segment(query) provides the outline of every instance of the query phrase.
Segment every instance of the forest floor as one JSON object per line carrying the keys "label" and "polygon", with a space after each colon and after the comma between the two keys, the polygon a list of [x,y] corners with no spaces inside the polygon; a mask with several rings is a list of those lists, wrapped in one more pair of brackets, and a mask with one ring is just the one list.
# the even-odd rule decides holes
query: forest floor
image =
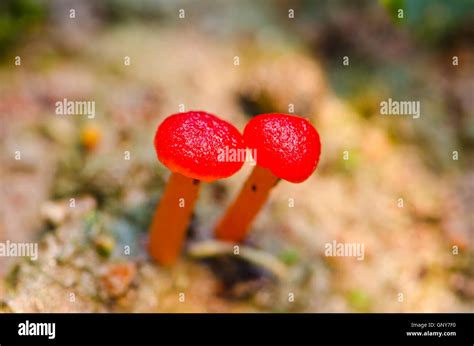
{"label": "forest floor", "polygon": [[[325,68],[304,49],[277,44],[267,46],[243,40],[223,42],[183,28],[173,30],[131,24],[98,33],[93,45],[81,45],[80,52],[74,48],[83,37],[71,37],[71,42],[33,42],[22,50],[22,67],[1,66],[0,72],[2,101],[0,112],[11,116],[2,122],[2,227],[0,238],[18,242],[38,241],[40,255],[37,261],[0,258],[0,311],[27,312],[94,312],[98,311],[169,312],[246,312],[250,311],[305,312],[407,312],[472,311],[474,307],[474,269],[472,207],[474,203],[474,167],[452,161],[451,131],[440,122],[413,124],[405,119],[388,119],[377,116],[378,109],[363,106],[385,95],[371,89],[373,99],[349,103],[333,91]],[[157,161],[151,140],[158,124],[168,115],[177,112],[181,103],[188,110],[205,110],[218,115],[242,129],[252,113],[267,109],[288,113],[288,104],[295,104],[295,113],[308,116],[321,135],[323,157],[315,174],[302,185],[281,181],[254,225],[244,249],[254,249],[270,263],[267,267],[214,250],[222,245],[210,242],[213,226],[237,192],[252,168],[247,165],[232,178],[205,185],[197,206],[182,259],[173,268],[163,268],[151,262],[146,253],[147,228],[169,172]],[[54,103],[65,98],[73,100],[96,100],[96,118],[54,115]],[[364,243],[365,258],[325,256],[325,244],[333,242]],[[234,65],[235,51],[240,51],[240,65]],[[425,137],[441,141],[428,146]],[[123,65],[125,56],[131,56],[131,65]],[[22,159],[14,160],[14,153],[20,150]],[[57,54],[56,45],[62,45],[63,54]],[[130,160],[124,159],[124,152],[129,152]],[[443,157],[441,164],[432,157]]]}

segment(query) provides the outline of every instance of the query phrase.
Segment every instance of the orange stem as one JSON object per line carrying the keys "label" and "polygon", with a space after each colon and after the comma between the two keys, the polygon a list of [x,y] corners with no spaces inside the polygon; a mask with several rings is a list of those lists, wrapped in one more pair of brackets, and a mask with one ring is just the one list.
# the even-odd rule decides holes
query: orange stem
{"label": "orange stem", "polygon": [[149,253],[158,262],[164,265],[170,265],[175,263],[181,251],[187,228],[199,193],[200,185],[200,181],[192,179],[177,173],[172,173],[164,192],[155,212],[150,228]]}
{"label": "orange stem", "polygon": [[237,198],[229,208],[224,216],[217,225],[215,232],[217,238],[221,240],[236,242],[241,242],[245,237],[252,222],[265,203],[272,188],[280,180],[268,170],[257,165],[245,183]]}

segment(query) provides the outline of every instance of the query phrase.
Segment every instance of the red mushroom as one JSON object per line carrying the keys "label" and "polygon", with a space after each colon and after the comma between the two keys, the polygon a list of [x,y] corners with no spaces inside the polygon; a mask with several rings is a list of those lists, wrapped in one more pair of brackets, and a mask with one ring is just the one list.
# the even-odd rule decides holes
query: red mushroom
{"label": "red mushroom", "polygon": [[220,156],[224,150],[245,150],[242,135],[234,126],[208,113],[197,111],[170,115],[158,128],[155,136],[154,143],[158,159],[173,172],[172,173],[156,211],[150,227],[150,239],[149,250],[152,257],[161,264],[168,265],[174,263],[178,257],[200,188],[200,181],[210,182],[219,179],[229,177],[240,169],[243,163],[242,161],[231,162],[222,160]]}
{"label": "red mushroom", "polygon": [[234,203],[230,206],[227,212],[218,224],[215,232],[218,239],[236,242],[242,241],[245,237],[251,223],[267,199],[272,187],[281,179],[294,183],[300,183],[304,181],[313,173],[319,161],[321,147],[319,135],[315,128],[306,119],[296,116],[276,113],[272,114],[263,114],[255,117],[248,123],[244,131],[244,141],[254,154],[257,165],[247,180]]}

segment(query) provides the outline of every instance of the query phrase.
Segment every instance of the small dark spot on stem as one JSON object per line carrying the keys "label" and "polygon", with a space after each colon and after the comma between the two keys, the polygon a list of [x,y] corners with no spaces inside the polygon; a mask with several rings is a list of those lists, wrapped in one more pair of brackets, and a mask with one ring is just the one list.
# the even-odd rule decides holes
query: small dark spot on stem
{"label": "small dark spot on stem", "polygon": [[251,187],[252,191],[255,192],[257,191],[257,187],[254,183]]}
{"label": "small dark spot on stem", "polygon": [[193,185],[197,185],[201,182],[199,180],[195,179],[193,179]]}

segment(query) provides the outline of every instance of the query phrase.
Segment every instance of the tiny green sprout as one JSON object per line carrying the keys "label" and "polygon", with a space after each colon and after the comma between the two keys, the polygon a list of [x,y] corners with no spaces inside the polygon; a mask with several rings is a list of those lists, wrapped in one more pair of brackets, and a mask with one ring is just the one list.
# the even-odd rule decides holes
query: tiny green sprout
{"label": "tiny green sprout", "polygon": [[102,257],[109,257],[112,253],[115,247],[115,241],[111,236],[103,234],[100,234],[95,240],[95,245],[97,253]]}
{"label": "tiny green sprout", "polygon": [[300,256],[297,250],[293,249],[286,249],[281,252],[278,257],[285,264],[290,266],[295,264],[299,262],[300,258]]}

